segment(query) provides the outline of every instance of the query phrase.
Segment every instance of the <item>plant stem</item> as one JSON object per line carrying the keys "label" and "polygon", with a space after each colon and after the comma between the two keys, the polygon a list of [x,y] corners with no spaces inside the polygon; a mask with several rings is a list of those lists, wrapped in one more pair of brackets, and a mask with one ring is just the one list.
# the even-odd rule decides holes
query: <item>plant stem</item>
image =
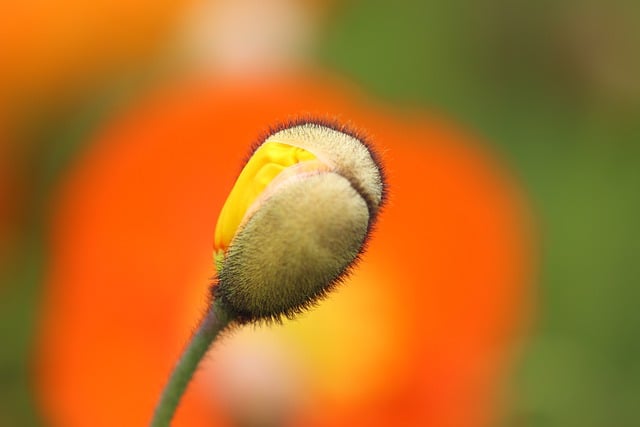
{"label": "plant stem", "polygon": [[215,301],[205,316],[201,321],[200,325],[188,344],[173,371],[156,407],[150,427],[165,427],[169,426],[182,396],[198,365],[210,346],[222,330],[233,320],[222,306]]}

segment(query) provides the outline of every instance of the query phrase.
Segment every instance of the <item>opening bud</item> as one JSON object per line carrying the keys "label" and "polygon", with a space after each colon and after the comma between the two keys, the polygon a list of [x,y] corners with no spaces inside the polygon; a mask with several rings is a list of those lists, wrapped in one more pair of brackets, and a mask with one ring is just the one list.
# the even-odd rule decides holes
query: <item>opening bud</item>
{"label": "opening bud", "polygon": [[297,121],[277,128],[262,139],[242,170],[221,211],[215,231],[214,252],[218,273],[217,282],[213,288],[214,297],[241,322],[260,320],[278,320],[283,316],[291,317],[313,304],[345,276],[361,254],[385,196],[386,185],[381,167],[376,156],[357,133],[340,125],[318,121]]}

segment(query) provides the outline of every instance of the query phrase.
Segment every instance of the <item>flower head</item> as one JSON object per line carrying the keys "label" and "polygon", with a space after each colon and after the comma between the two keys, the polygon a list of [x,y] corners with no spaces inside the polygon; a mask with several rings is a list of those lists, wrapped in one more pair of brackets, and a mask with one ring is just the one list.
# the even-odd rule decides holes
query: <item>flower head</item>
{"label": "flower head", "polygon": [[[269,376],[289,385],[296,400],[282,403],[286,426],[350,426],[427,425],[437,427],[495,425],[502,411],[505,379],[511,367],[529,306],[531,255],[526,209],[519,187],[492,151],[458,126],[430,113],[402,114],[335,80],[301,77],[244,84],[197,82],[166,88],[135,103],[96,133],[92,144],[68,172],[56,195],[50,229],[50,261],[46,276],[33,378],[44,420],[50,424],[74,427],[145,426],[168,373],[201,315],[212,272],[209,252],[216,218],[229,195],[223,186],[237,177],[237,165],[256,131],[291,116],[335,114],[361,126],[385,147],[384,157],[393,206],[385,211],[361,263],[345,287],[303,318],[276,328],[248,328],[229,337],[213,356],[216,362],[201,369],[184,398],[172,425],[195,427],[230,425],[236,410],[248,414],[251,403],[239,399],[231,404],[216,391],[227,373],[252,397],[261,386],[247,379],[250,370],[267,365]],[[264,362],[270,349],[283,356],[278,363]],[[235,369],[218,362],[223,359],[237,362]],[[249,348],[241,359],[233,349]]]}
{"label": "flower head", "polygon": [[346,273],[362,251],[366,239],[384,198],[385,185],[379,162],[358,134],[342,126],[323,122],[301,120],[277,128],[265,137],[254,151],[239,176],[220,214],[215,233],[215,256],[219,271],[219,281],[213,292],[241,321],[261,319],[278,319],[283,315],[291,317],[323,295]]}

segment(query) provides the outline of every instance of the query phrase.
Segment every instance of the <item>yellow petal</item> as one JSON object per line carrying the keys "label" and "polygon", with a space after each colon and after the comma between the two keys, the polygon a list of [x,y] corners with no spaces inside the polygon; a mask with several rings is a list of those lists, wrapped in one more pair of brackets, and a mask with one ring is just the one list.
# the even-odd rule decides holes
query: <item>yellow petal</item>
{"label": "yellow petal", "polygon": [[272,141],[267,141],[257,149],[243,169],[229,195],[223,207],[218,220],[215,232],[214,248],[217,257],[228,248],[238,228],[242,223],[250,207],[276,177],[288,167],[302,162],[315,160],[316,156],[305,149],[291,145]]}

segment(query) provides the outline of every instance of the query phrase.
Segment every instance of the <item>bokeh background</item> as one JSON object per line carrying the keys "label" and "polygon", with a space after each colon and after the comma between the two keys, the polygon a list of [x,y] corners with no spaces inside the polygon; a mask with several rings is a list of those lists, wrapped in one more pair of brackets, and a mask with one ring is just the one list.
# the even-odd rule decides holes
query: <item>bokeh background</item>
{"label": "bokeh background", "polygon": [[91,142],[92,131],[142,93],[186,72],[232,76],[248,74],[275,75],[297,69],[321,70],[344,77],[371,95],[398,109],[417,108],[443,115],[476,134],[504,161],[526,193],[536,224],[538,248],[534,313],[509,383],[506,413],[498,424],[509,426],[640,426],[638,403],[640,392],[640,287],[640,229],[637,225],[640,206],[640,9],[634,1],[573,0],[536,2],[497,0],[403,1],[227,1],[223,0],[99,1],[61,0],[57,2],[28,1],[0,5],[0,356],[0,426],[48,425],[34,399],[32,372],[41,290],[47,268],[47,227],[54,191],[68,167]]}

